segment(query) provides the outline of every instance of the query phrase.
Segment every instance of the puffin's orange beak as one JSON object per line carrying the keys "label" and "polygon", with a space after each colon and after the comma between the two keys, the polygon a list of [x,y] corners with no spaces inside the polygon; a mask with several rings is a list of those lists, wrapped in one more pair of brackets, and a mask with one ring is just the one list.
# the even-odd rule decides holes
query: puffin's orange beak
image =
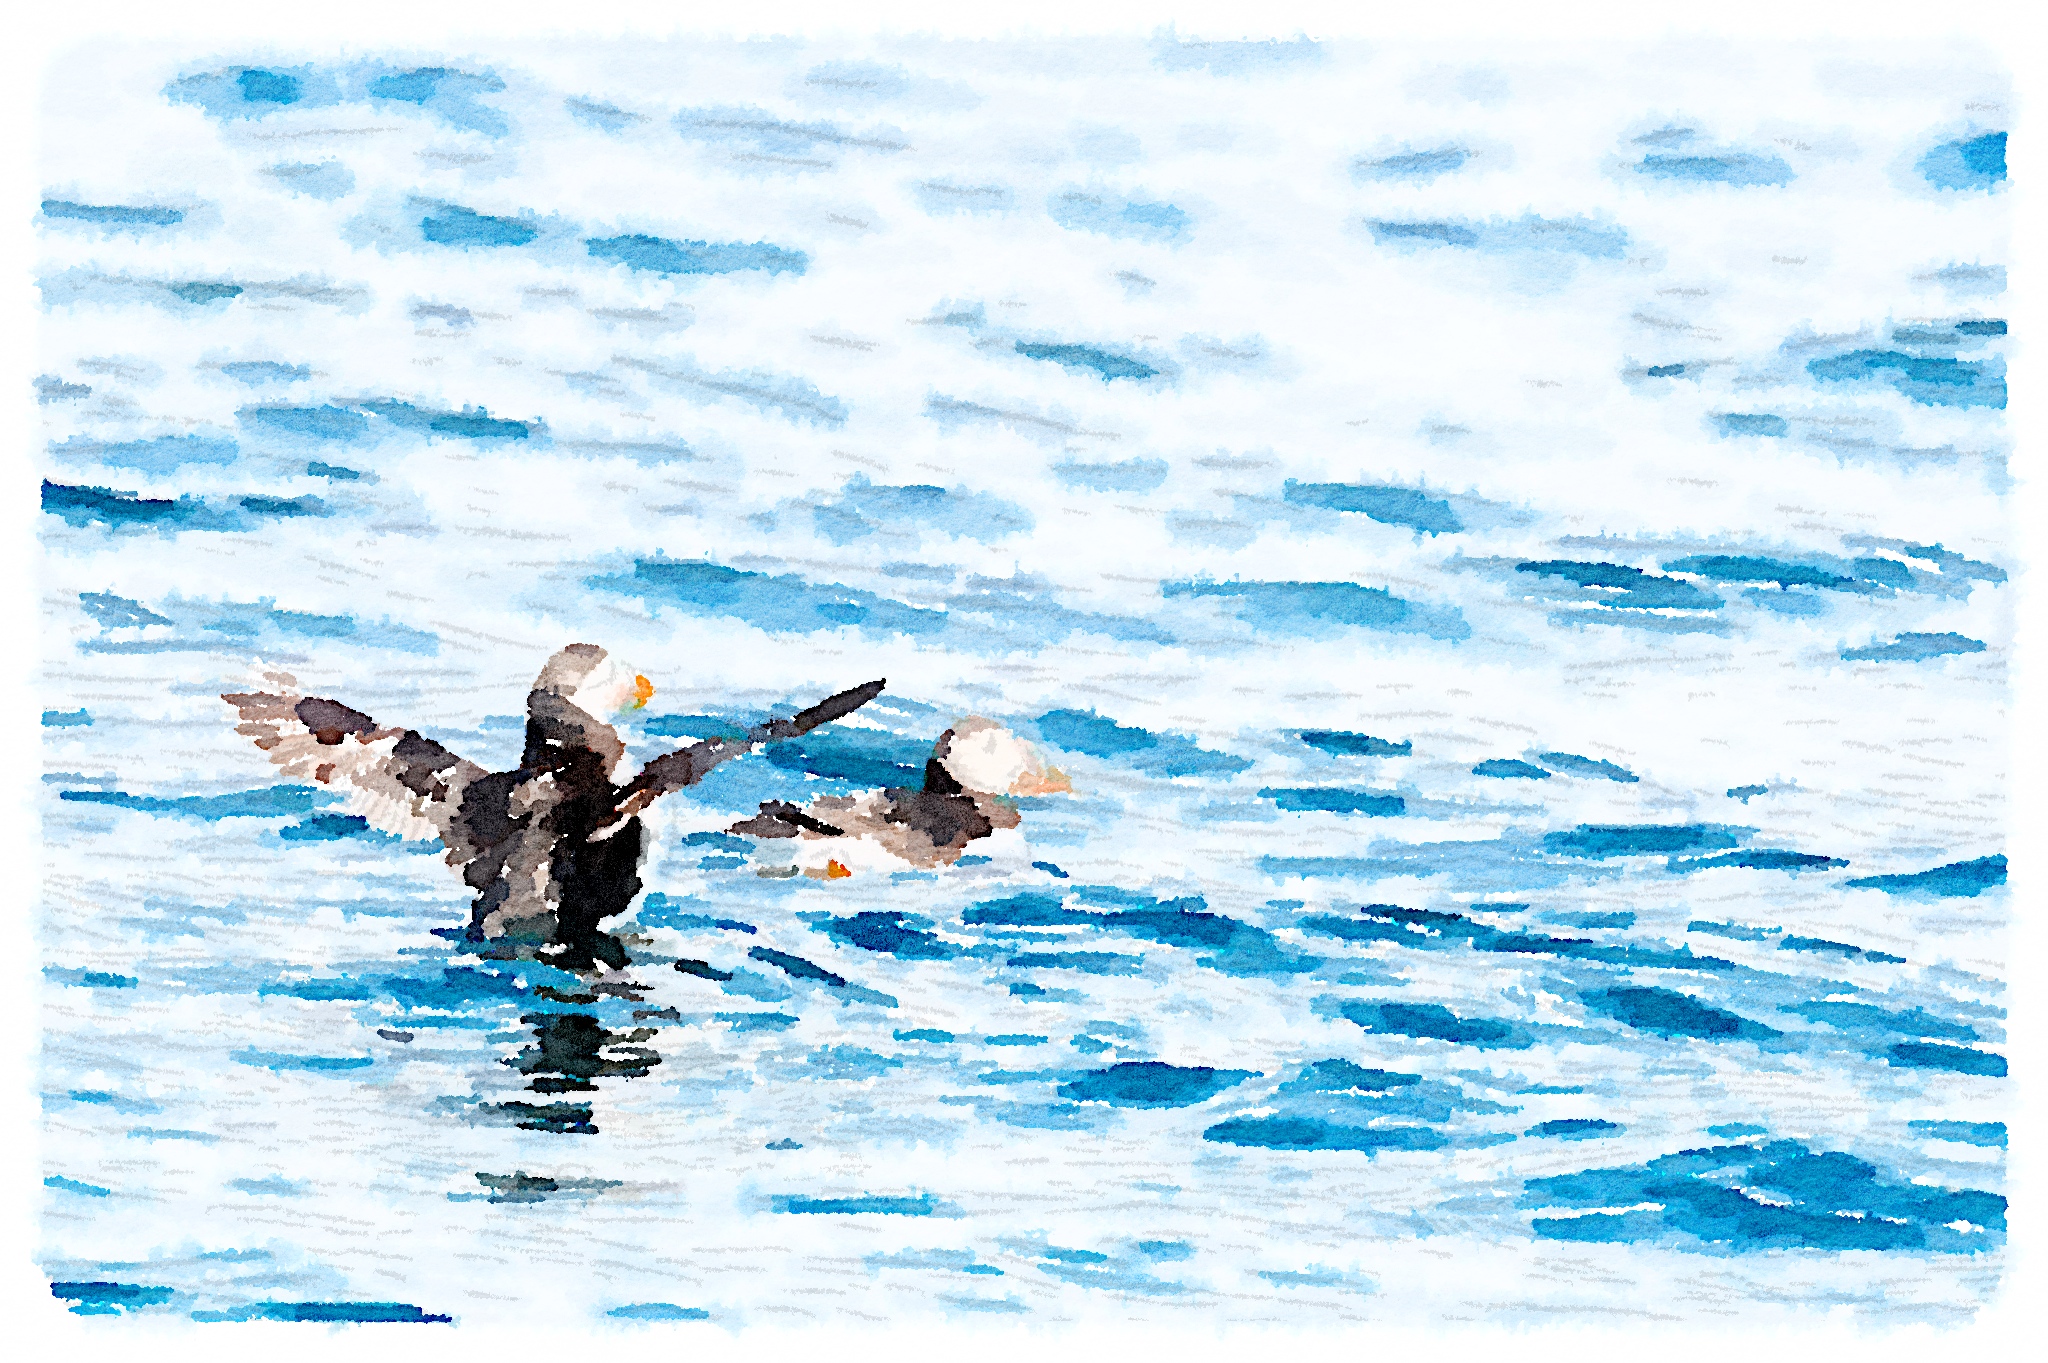
{"label": "puffin's orange beak", "polygon": [[1073,793],[1072,780],[1063,772],[1056,768],[1047,768],[1042,771],[1028,771],[1021,775],[1013,782],[1009,793],[1018,796],[1031,796]]}
{"label": "puffin's orange beak", "polygon": [[649,679],[643,675],[636,674],[634,678],[634,698],[630,703],[630,708],[635,709],[642,708],[653,695],[655,688]]}

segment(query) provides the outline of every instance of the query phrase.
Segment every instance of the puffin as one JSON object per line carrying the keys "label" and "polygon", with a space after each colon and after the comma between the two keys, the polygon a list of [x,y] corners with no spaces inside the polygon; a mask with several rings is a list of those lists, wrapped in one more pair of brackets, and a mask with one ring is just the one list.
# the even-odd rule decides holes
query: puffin
{"label": "puffin", "polygon": [[806,809],[786,801],[763,802],[758,813],[731,826],[729,833],[768,840],[799,840],[790,850],[826,854],[825,867],[804,870],[812,878],[839,879],[853,874],[845,860],[856,846],[873,845],[898,862],[925,869],[955,863],[972,842],[1021,824],[1014,797],[1072,793],[1070,778],[1043,763],[1030,744],[999,723],[972,715],[941,734],[927,760],[921,789],[892,787],[851,796],[821,796]]}
{"label": "puffin", "polygon": [[655,758],[624,783],[615,779],[626,755],[624,743],[604,716],[645,706],[653,684],[594,644],[577,643],[559,650],[544,665],[528,695],[524,748],[518,767],[493,773],[414,730],[385,725],[335,700],[304,695],[288,672],[263,671],[266,690],[221,695],[240,717],[236,731],[253,739],[285,776],[347,792],[346,808],[383,832],[446,844],[446,859],[475,894],[464,939],[486,957],[535,959],[586,975],[629,964],[624,945],[598,925],[628,910],[642,886],[638,873],[646,847],[641,812],[663,795],[699,782],[718,765],[850,714],[882,692],[886,678],[847,689],[787,719],[774,718],[739,737],[707,739]]}

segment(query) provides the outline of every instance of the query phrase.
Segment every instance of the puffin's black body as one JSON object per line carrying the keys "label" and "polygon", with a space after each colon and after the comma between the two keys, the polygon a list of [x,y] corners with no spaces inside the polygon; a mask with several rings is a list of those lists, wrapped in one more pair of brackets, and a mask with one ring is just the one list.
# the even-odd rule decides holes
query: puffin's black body
{"label": "puffin's black body", "polygon": [[[619,940],[599,930],[600,921],[625,913],[643,887],[638,872],[645,851],[643,822],[637,816],[607,824],[623,790],[609,782],[587,753],[533,752],[531,744],[519,770],[489,775],[466,790],[457,817],[468,838],[483,845],[483,851],[461,868],[465,882],[477,892],[465,938],[474,943],[491,943],[506,955],[530,951],[567,969],[586,970],[600,963],[616,968],[627,963]],[[534,912],[514,891],[527,852],[543,848],[548,883],[558,891],[547,912]],[[513,814],[513,793],[545,773],[564,797],[547,809]]]}
{"label": "puffin's black body", "polygon": [[567,837],[555,847],[554,860],[564,893],[557,910],[556,941],[569,950],[560,964],[569,969],[586,970],[598,962],[619,969],[627,963],[626,951],[616,938],[599,930],[600,920],[624,914],[644,886],[637,873],[644,854],[643,825],[637,817],[628,821],[615,836],[595,843]]}
{"label": "puffin's black body", "polygon": [[[986,802],[965,791],[937,757],[927,761],[922,789],[884,787],[875,803],[881,822],[899,827],[906,836],[895,841],[908,843],[910,834],[922,838],[925,844],[957,854],[970,842],[989,836],[998,827],[1015,826],[1014,817],[999,823],[1010,812],[1001,807],[984,808]],[[731,833],[767,839],[796,838],[808,833],[823,837],[845,837],[852,831],[815,816],[784,800],[763,802],[759,814],[730,826]]]}
{"label": "puffin's black body", "polygon": [[[243,717],[238,730],[253,737],[287,773],[350,789],[350,807],[384,831],[443,840],[449,861],[476,893],[464,937],[487,955],[536,957],[571,971],[627,965],[626,948],[600,924],[627,911],[643,886],[638,873],[646,845],[640,811],[661,795],[697,782],[723,761],[751,752],[762,742],[791,737],[850,712],[882,691],[881,680],[839,694],[789,720],[773,720],[740,739],[710,739],[655,759],[623,785],[612,780],[626,753],[616,731],[577,701],[607,657],[593,645],[573,645],[554,655],[529,694],[524,751],[517,769],[492,774],[414,731],[379,727],[369,716],[328,699],[267,692],[223,696]],[[289,687],[293,679],[274,673],[272,679]]]}

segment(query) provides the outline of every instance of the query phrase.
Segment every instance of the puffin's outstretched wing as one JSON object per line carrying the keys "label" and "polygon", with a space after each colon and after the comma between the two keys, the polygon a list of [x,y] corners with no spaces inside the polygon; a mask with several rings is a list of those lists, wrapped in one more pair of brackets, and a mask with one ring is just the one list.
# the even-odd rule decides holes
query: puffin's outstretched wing
{"label": "puffin's outstretched wing", "polygon": [[622,791],[617,810],[619,817],[634,815],[662,795],[699,782],[722,762],[752,752],[758,744],[800,736],[823,724],[841,718],[866,704],[884,690],[887,679],[878,679],[833,695],[789,719],[776,718],[754,728],[742,739],[708,739],[650,761]]}
{"label": "puffin's outstretched wing", "polygon": [[[487,774],[484,769],[412,730],[378,726],[370,716],[332,700],[290,693],[258,692],[222,695],[242,719],[236,731],[254,739],[284,775],[347,791],[347,810],[382,831],[409,838],[447,840],[466,786]],[[284,674],[269,674],[273,683],[291,685]]]}

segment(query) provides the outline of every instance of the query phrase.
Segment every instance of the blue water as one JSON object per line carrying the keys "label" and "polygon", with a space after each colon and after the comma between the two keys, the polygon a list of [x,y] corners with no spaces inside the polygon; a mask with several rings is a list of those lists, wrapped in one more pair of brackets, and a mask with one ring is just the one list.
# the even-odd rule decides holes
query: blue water
{"label": "blue water", "polygon": [[[1688,50],[1586,55],[1567,99],[1541,64],[1337,41],[1216,42],[1172,31],[1083,45],[494,45],[460,57],[119,49],[52,70],[39,245],[41,900],[39,1264],[63,1308],[101,1320],[497,1325],[629,1331],[940,1320],[1496,1324],[1648,1318],[1775,1327],[1846,1310],[1867,1326],[1967,1321],[2005,1277],[2011,596],[2023,562],[2007,498],[2005,137],[1923,81],[1857,95],[1819,52],[1784,57],[1810,126],[1752,134],[1778,87]],[[657,688],[619,727],[632,764],[886,676],[858,715],[736,763],[654,807],[625,970],[601,979],[467,952],[468,891],[431,846],[386,834],[337,793],[281,780],[218,699],[266,667],[497,769],[517,760],[525,690],[550,652],[578,639],[606,645]],[[831,880],[728,828],[762,803],[917,784],[938,733],[970,713],[1005,723],[1071,781],[949,867],[915,868],[855,845]],[[2004,77],[1939,67],[1985,110]]]}

